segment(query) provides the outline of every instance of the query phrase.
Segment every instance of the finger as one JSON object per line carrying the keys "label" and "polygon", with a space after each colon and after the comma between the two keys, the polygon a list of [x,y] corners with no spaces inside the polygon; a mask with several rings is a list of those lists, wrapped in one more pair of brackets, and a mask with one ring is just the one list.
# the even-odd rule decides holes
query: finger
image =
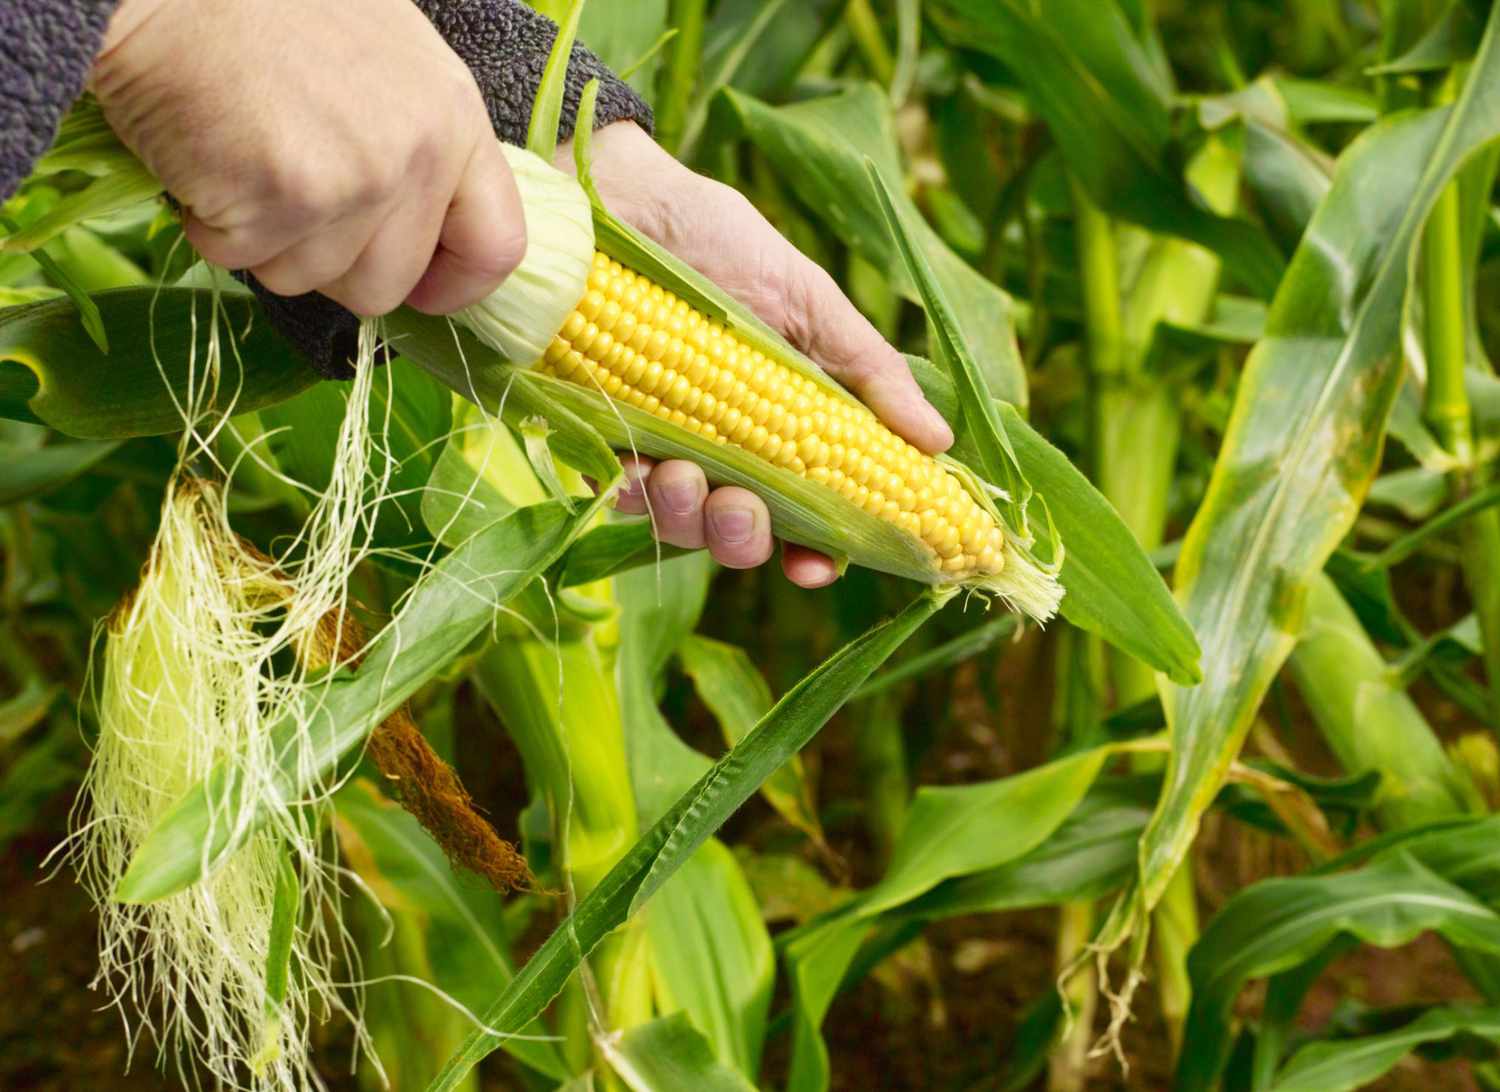
{"label": "finger", "polygon": [[321,289],[335,282],[351,269],[388,213],[387,208],[376,208],[347,218],[307,236],[270,260],[250,267],[257,279],[273,293],[284,296],[293,296]]}
{"label": "finger", "polygon": [[416,309],[433,314],[449,314],[484,299],[521,263],[526,251],[526,225],[519,192],[498,143],[487,135],[479,140],[448,206],[436,254],[406,301]]}
{"label": "finger", "polygon": [[824,587],[834,582],[838,577],[838,571],[832,559],[814,550],[791,543],[784,543],[782,551],[782,566],[784,574],[793,583],[805,589],[815,589]]}
{"label": "finger", "polygon": [[636,456],[623,456],[620,461],[624,472],[624,480],[616,495],[614,503],[617,510],[625,514],[640,515],[647,513],[647,503],[646,492],[647,482],[656,463],[652,459]]}
{"label": "finger", "polygon": [[406,299],[432,262],[442,229],[445,206],[430,199],[430,195],[417,192],[394,206],[383,223],[379,225],[354,263],[344,274],[320,288],[323,293],[359,315],[382,315],[394,310]]}
{"label": "finger", "polygon": [[740,569],[758,567],[770,558],[773,545],[769,513],[763,501],[752,493],[740,487],[728,486],[714,490],[708,497],[703,508],[706,541],[712,556],[720,563],[730,568]]}
{"label": "finger", "polygon": [[184,234],[196,252],[208,261],[228,269],[248,269],[265,263],[288,250],[306,235],[306,225],[285,222],[255,223],[227,228],[215,227],[195,216],[191,208],[181,210]]}
{"label": "finger", "polygon": [[925,398],[902,357],[845,296],[831,277],[790,245],[785,294],[787,306],[783,332],[845,386],[852,390],[894,431],[916,447],[931,454],[948,449],[954,441],[952,430],[944,419]]}
{"label": "finger", "polygon": [[708,492],[706,479],[701,469],[694,464],[683,460],[670,460],[661,463],[651,472],[647,486],[651,514],[657,537],[663,542],[688,549],[702,548],[705,544],[703,507]]}

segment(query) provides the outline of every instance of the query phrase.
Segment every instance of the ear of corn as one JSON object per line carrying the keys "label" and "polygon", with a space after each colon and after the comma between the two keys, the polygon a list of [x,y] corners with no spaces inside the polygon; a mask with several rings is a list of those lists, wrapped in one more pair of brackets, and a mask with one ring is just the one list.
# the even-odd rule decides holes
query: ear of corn
{"label": "ear of corn", "polygon": [[[997,595],[1037,618],[1052,616],[1061,594],[1053,574],[1038,564],[1001,521],[991,500],[995,491],[952,462],[924,454],[889,430],[871,411],[792,348],[746,337],[588,244],[588,271],[581,287],[575,282],[579,259],[578,204],[561,196],[569,188],[586,204],[581,187],[519,148],[502,146],[513,165],[528,217],[528,263],[555,268],[556,273],[528,273],[526,284],[552,283],[558,294],[543,307],[531,307],[506,285],[460,318],[488,345],[547,380],[548,400],[571,407],[617,446],[657,457],[684,457],[699,462],[717,484],[742,484],[769,499],[778,534],[863,565],[933,584],[956,584]],[[497,337],[490,315],[528,326],[523,336]],[[565,310],[556,301],[572,297]]]}

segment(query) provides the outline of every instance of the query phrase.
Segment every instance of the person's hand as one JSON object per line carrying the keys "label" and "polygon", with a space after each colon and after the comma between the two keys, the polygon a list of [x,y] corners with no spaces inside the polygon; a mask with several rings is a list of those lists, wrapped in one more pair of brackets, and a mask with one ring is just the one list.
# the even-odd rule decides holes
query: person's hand
{"label": "person's hand", "polygon": [[404,302],[430,313],[449,313],[484,298],[521,262],[527,241],[519,197],[472,75],[411,0],[361,0],[357,3],[313,3],[301,0],[123,0],[113,19],[91,81],[108,122],[182,205],[187,238],[204,258],[231,269],[248,269],[271,291],[285,296],[318,290],[359,314],[384,314]]}
{"label": "person's hand", "polygon": [[[832,278],[773,229],[741,193],[684,168],[633,122],[617,122],[593,134],[591,171],[604,203],[615,214],[717,283],[862,399],[895,432],[923,451],[934,453],[950,447],[954,436],[940,414],[926,401],[904,361],[842,293]],[[689,461],[626,457],[626,484],[616,503],[621,511],[638,514],[649,511],[660,540],[686,548],[707,547],[720,563],[733,568],[755,567],[769,559],[773,545],[769,512],[760,497],[736,485],[710,490],[702,469]],[[788,542],[781,553],[786,577],[804,588],[824,587],[838,577],[833,560],[817,552]],[[557,166],[572,171],[572,145],[559,148]]]}

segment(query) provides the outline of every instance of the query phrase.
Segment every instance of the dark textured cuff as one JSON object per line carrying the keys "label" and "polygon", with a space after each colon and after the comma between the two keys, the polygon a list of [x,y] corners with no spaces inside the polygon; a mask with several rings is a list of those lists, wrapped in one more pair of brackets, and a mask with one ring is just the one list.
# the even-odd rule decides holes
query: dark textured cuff
{"label": "dark textured cuff", "polygon": [[[417,0],[418,5],[476,77],[498,137],[513,144],[524,144],[534,99],[557,33],[556,24],[515,0]],[[636,121],[649,130],[653,123],[651,111],[644,101],[585,48],[575,44],[569,62],[558,139],[567,140],[572,134],[583,89],[592,78],[601,80],[595,119],[596,128],[626,118]]]}
{"label": "dark textured cuff", "polygon": [[[497,136],[510,143],[524,145],[534,97],[558,29],[554,23],[514,0],[417,0],[418,5],[476,77]],[[357,341],[358,318],[317,292],[288,299],[271,294],[252,278],[247,278],[276,328],[302,351],[314,368],[327,379],[346,379],[353,376],[351,361]],[[594,77],[601,80],[595,115],[596,128],[619,120],[634,120],[649,130],[654,120],[647,104],[588,50],[575,45],[569,62],[558,138],[571,137],[583,89]]]}
{"label": "dark textured cuff", "polygon": [[0,201],[12,195],[54,140],[60,120],[82,91],[118,0],[0,0]]}

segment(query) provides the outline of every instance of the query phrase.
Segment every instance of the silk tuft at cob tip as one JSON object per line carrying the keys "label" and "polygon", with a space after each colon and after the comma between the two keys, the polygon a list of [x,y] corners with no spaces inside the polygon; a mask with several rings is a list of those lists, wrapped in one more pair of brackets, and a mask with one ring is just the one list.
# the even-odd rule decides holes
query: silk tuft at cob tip
{"label": "silk tuft at cob tip", "polygon": [[819,514],[829,529],[821,546],[836,542],[853,509],[877,519],[913,540],[887,567],[866,548],[860,562],[935,584],[952,584],[995,597],[1041,621],[1053,616],[1063,593],[1053,567],[1037,562],[1022,539],[1000,519],[980,483],[969,484],[940,459],[923,453],[886,427],[874,413],[788,346],[782,353],[763,351],[665,288],[594,248],[591,206],[579,183],[523,149],[504,144],[528,217],[528,251],[520,268],[488,299],[458,315],[459,319],[506,359],[593,392],[617,406],[637,408],[631,438],[645,454],[664,454],[652,443],[676,430],[753,457],[765,471],[755,476],[764,493],[780,488],[782,471],[819,487]]}

